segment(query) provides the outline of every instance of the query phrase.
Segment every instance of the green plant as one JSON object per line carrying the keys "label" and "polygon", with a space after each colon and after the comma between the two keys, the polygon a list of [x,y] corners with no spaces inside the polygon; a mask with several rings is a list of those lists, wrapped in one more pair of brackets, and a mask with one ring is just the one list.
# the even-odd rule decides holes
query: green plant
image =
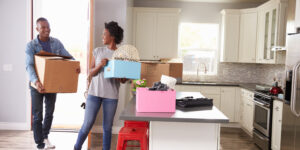
{"label": "green plant", "polygon": [[146,87],[146,85],[147,83],[145,79],[139,80],[141,79],[137,80],[133,80],[133,86],[132,91],[136,91],[136,88],[139,87]]}

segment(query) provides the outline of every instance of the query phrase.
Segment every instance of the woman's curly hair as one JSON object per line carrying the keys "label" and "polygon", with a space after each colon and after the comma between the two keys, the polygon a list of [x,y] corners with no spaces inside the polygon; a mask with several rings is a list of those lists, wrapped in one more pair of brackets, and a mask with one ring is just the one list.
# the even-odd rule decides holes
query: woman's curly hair
{"label": "woman's curly hair", "polygon": [[122,28],[119,26],[117,22],[112,21],[108,23],[105,23],[105,29],[107,29],[109,31],[110,35],[114,37],[115,38],[115,42],[116,44],[120,44],[122,42],[123,38],[123,32],[124,32]]}

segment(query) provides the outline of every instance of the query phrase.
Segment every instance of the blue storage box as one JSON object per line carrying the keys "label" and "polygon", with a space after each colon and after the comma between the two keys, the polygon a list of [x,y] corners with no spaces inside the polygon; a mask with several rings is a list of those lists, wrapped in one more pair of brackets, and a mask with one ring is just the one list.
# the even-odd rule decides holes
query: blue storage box
{"label": "blue storage box", "polygon": [[130,61],[116,60],[109,60],[107,65],[104,68],[104,78],[119,78],[136,79],[140,79],[141,69],[141,63],[139,62]]}

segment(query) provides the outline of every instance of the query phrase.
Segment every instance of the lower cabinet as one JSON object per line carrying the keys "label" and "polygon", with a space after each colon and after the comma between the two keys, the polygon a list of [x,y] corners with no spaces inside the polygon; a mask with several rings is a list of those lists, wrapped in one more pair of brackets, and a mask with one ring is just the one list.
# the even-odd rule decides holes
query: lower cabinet
{"label": "lower cabinet", "polygon": [[[175,89],[177,90],[175,91],[190,92],[200,92],[204,96],[208,98],[212,98],[213,100],[214,106],[215,106],[221,111],[229,118],[230,122],[239,122],[243,129],[249,133],[252,137],[253,129],[254,107],[254,92],[239,87],[227,86],[213,86],[191,85],[176,85]],[[275,135],[279,137],[281,136],[279,135]],[[278,123],[278,118],[277,121]]]}
{"label": "lower cabinet", "polygon": [[280,150],[281,136],[282,120],[283,103],[282,101],[274,100],[273,105],[273,109],[272,126],[272,137],[271,146],[272,150]]}
{"label": "lower cabinet", "polygon": [[241,119],[240,123],[243,129],[245,129],[251,136],[253,132],[253,127],[254,109],[254,103],[253,101],[254,97],[254,93],[250,91],[243,89],[241,89]]}
{"label": "lower cabinet", "polygon": [[234,87],[222,87],[221,90],[221,94],[220,109],[229,119],[230,122],[236,122],[235,119],[235,105],[236,97],[235,99],[236,88]]}
{"label": "lower cabinet", "polygon": [[240,98],[236,96],[236,90],[239,90],[239,87],[232,87],[210,86],[190,85],[176,85],[175,89],[176,91],[187,92],[200,92],[201,94],[207,98],[209,98],[213,99],[213,103],[215,107],[216,107],[220,110],[228,117],[230,122],[239,122],[239,117],[235,117],[240,114],[239,109],[239,102]]}

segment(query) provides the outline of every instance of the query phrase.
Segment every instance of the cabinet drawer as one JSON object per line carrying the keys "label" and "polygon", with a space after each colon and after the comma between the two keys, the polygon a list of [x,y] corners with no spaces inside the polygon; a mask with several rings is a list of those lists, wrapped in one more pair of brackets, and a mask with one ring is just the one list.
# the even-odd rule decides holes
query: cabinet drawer
{"label": "cabinet drawer", "polygon": [[200,92],[200,90],[199,86],[187,85],[176,85],[175,88],[176,91],[181,92]]}
{"label": "cabinet drawer", "polygon": [[220,94],[221,88],[217,86],[201,86],[200,88],[200,92],[203,94]]}
{"label": "cabinet drawer", "polygon": [[252,99],[253,101],[254,97],[254,93],[251,91],[245,89],[241,89],[241,94],[243,97],[247,97],[248,99]]}

